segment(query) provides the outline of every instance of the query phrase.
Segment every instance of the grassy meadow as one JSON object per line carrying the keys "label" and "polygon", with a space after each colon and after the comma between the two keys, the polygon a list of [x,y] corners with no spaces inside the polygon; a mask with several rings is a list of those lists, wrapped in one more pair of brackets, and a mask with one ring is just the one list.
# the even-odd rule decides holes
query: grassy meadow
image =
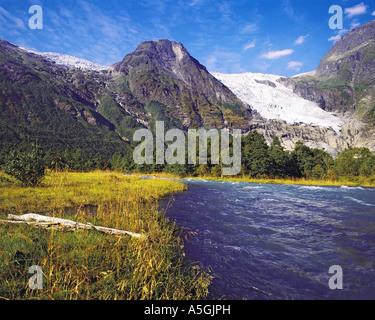
{"label": "grassy meadow", "polygon": [[[0,189],[0,219],[5,220],[8,214],[36,213],[63,218],[94,225],[114,228],[144,234],[144,238],[106,235],[94,230],[86,230],[71,232],[55,230],[53,226],[47,230],[23,224],[15,225],[0,222],[0,299],[76,299],[80,300],[101,299],[171,299],[175,300],[190,299],[204,299],[207,295],[211,277],[208,270],[201,270],[197,264],[187,263],[184,259],[183,238],[191,236],[188,231],[181,230],[168,220],[158,206],[158,200],[186,189],[186,185],[173,179],[143,179],[108,171],[96,171],[87,173],[63,172],[49,172],[41,185],[33,188],[23,187],[1,172]],[[30,290],[28,282],[31,276],[28,272],[31,265],[39,265],[43,271],[43,289]]]}
{"label": "grassy meadow", "polygon": [[[184,259],[183,239],[192,236],[191,232],[179,228],[165,217],[158,204],[159,200],[185,190],[186,186],[176,176],[163,173],[150,174],[164,179],[144,179],[136,175],[125,175],[119,172],[105,171],[86,172],[60,172],[48,171],[41,185],[34,187],[24,187],[10,176],[0,172],[0,220],[6,220],[8,214],[36,213],[73,220],[79,222],[129,231],[146,235],[141,239],[128,236],[118,236],[106,235],[95,230],[85,230],[73,232],[65,232],[53,227],[43,229],[23,224],[14,224],[0,223],[0,299],[35,299],[80,300],[103,299],[113,300],[118,299],[141,299],[162,300],[205,299],[208,294],[208,288],[212,279],[209,270],[202,270],[197,264],[189,263]],[[192,178],[222,181],[240,181],[252,183],[290,184],[375,187],[375,179],[356,178],[335,180],[321,179],[255,179],[248,176],[234,177],[220,177],[207,176]],[[43,274],[43,289],[31,290],[28,283],[30,278],[29,267],[34,265],[42,266]]]}

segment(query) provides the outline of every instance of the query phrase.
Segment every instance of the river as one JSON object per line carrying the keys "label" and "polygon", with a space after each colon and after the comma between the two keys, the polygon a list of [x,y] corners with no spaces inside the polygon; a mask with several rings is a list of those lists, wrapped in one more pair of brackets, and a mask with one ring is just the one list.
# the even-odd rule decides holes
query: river
{"label": "river", "polygon": [[[242,182],[221,182],[187,179],[188,190],[174,196],[174,200],[167,210],[167,216],[178,225],[198,233],[184,244],[187,258],[195,260],[202,266],[212,268],[213,282],[210,288],[209,299],[268,299],[273,300],[296,299],[300,300],[321,299],[375,299],[375,189],[340,187],[253,184]],[[342,280],[343,289],[331,290],[328,284],[331,277],[339,276],[339,273],[329,274],[329,268],[335,265],[341,267],[343,274]]]}

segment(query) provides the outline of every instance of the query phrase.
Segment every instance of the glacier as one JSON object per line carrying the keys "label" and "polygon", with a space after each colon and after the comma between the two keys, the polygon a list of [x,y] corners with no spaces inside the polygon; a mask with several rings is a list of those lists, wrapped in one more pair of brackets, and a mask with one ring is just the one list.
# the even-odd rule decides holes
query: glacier
{"label": "glacier", "polygon": [[263,118],[271,120],[273,119],[282,120],[290,124],[303,123],[315,126],[330,128],[339,133],[344,122],[334,114],[321,109],[317,103],[301,98],[290,89],[277,81],[281,76],[269,74],[252,73],[230,74],[226,74],[215,72],[211,72],[212,75],[230,89],[237,97],[259,113]]}

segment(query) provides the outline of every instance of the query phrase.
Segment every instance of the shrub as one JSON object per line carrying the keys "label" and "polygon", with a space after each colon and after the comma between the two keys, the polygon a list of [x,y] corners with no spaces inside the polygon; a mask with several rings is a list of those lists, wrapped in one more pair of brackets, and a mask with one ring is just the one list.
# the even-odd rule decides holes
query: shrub
{"label": "shrub", "polygon": [[6,158],[5,163],[3,167],[4,172],[12,176],[21,182],[25,186],[33,187],[39,185],[43,179],[45,175],[46,166],[44,159],[44,155],[42,151],[37,145],[31,145],[19,150],[12,150]]}

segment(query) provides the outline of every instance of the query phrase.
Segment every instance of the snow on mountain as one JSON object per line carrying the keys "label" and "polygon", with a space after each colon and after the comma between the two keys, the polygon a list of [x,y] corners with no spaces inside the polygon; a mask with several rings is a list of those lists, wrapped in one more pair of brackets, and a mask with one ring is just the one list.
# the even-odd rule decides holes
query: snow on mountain
{"label": "snow on mountain", "polygon": [[255,110],[265,119],[277,119],[286,121],[288,123],[304,123],[312,125],[320,126],[334,129],[338,133],[343,121],[333,114],[325,111],[319,107],[317,103],[306,100],[298,96],[290,89],[281,84],[277,80],[281,77],[276,75],[251,73],[235,74],[225,74],[213,72],[212,75],[219,80],[231,90],[240,99],[251,106]]}
{"label": "snow on mountain", "polygon": [[68,55],[58,53],[48,52],[40,52],[23,49],[25,50],[32,53],[43,56],[44,57],[56,62],[56,64],[64,65],[70,67],[72,67],[85,70],[91,70],[98,71],[105,70],[109,69],[109,67],[91,62],[87,60]]}

